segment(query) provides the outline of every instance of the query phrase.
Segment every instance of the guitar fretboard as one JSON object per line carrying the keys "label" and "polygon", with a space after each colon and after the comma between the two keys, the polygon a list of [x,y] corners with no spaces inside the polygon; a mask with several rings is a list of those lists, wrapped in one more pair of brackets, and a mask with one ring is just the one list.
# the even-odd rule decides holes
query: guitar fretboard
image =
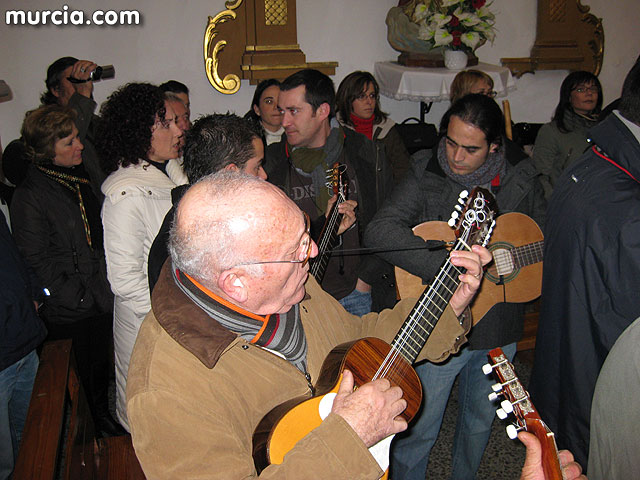
{"label": "guitar fretboard", "polygon": [[[404,357],[406,361],[412,364],[422,349],[444,311],[460,282],[459,276],[467,270],[452,265],[448,256],[432,284],[423,293],[394,339],[391,344],[392,348]],[[465,243],[458,240],[454,249],[459,251],[465,247]]]}
{"label": "guitar fretboard", "polygon": [[543,260],[543,256],[544,240],[532,243],[511,249],[511,252],[516,268],[520,268],[529,265],[537,263]]}
{"label": "guitar fretboard", "polygon": [[310,271],[319,284],[321,284],[327,268],[331,255],[332,250],[335,248],[338,242],[338,230],[343,216],[339,212],[337,207],[347,199],[340,193],[336,202],[332,208],[319,239],[318,246],[318,254],[315,258],[311,260]]}

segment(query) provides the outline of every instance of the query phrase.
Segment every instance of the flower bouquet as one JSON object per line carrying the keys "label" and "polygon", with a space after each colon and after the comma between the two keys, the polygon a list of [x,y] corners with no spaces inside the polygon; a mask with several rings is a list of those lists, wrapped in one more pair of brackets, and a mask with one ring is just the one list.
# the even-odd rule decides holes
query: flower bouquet
{"label": "flower bouquet", "polygon": [[387,15],[388,39],[391,46],[404,54],[423,55],[430,54],[431,57],[442,58],[443,49],[466,51],[472,62],[478,63],[473,52],[487,41],[493,42],[495,35],[495,17],[484,0],[401,0],[400,6],[392,8]]}

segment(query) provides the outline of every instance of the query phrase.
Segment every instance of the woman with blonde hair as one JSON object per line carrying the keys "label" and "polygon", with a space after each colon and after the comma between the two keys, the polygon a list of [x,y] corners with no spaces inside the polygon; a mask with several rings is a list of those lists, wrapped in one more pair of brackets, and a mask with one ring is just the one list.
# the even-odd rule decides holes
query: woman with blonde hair
{"label": "woman with blonde hair", "polygon": [[89,177],[83,166],[83,148],[75,122],[75,113],[72,109],[58,105],[46,105],[27,113],[21,131],[26,153],[31,162],[24,180],[16,189],[11,204],[11,219],[14,238],[27,263],[32,267],[48,294],[40,313],[47,327],[49,340],[71,338],[81,381],[87,393],[90,408],[99,431],[106,435],[124,433],[109,414],[108,395],[113,298],[107,281],[103,245],[103,232],[100,217],[100,204],[92,190]]}
{"label": "woman with blonde hair", "polygon": [[458,73],[455,77],[450,87],[450,100],[452,104],[462,97],[468,94],[482,94],[493,98],[497,95],[494,89],[494,81],[489,75],[481,71],[473,69],[469,69]]}

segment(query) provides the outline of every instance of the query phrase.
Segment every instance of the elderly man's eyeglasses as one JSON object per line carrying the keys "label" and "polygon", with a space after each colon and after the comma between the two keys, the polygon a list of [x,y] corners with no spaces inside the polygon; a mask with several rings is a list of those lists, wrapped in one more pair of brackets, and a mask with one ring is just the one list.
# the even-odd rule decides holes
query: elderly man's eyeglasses
{"label": "elderly man's eyeglasses", "polygon": [[297,260],[281,260],[267,261],[245,262],[236,265],[236,266],[281,263],[296,263],[301,264],[301,268],[309,262],[312,245],[312,240],[310,234],[310,219],[306,212],[303,212],[305,220],[305,232],[304,237],[297,250],[296,251],[298,258]]}
{"label": "elderly man's eyeglasses", "polygon": [[356,97],[357,100],[362,101],[369,99],[374,100],[374,101],[378,99],[378,95],[375,93],[366,94],[368,93],[362,93],[357,96]]}

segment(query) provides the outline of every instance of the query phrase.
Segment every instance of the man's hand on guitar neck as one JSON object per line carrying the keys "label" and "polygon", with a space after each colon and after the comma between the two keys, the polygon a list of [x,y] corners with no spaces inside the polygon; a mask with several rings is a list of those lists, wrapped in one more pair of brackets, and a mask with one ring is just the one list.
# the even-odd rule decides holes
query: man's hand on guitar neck
{"label": "man's hand on guitar neck", "polygon": [[[518,433],[518,439],[526,446],[526,456],[520,480],[546,480],[542,465],[542,448],[540,442],[536,436],[527,432],[522,431]],[[587,477],[581,473],[583,468],[575,461],[571,452],[567,450],[561,450],[558,454],[564,480],[587,480]]]}
{"label": "man's hand on guitar neck", "polygon": [[[337,232],[339,236],[348,229],[354,224],[356,220],[355,209],[357,206],[357,202],[354,200],[346,200],[339,205],[338,204],[338,209],[339,213],[343,214],[342,220]],[[328,216],[331,209],[337,200],[337,195],[334,194],[332,198],[329,199],[325,215]]]}
{"label": "man's hand on guitar neck", "polygon": [[457,267],[461,267],[466,269],[466,273],[459,276],[461,282],[450,300],[450,304],[455,314],[459,317],[464,310],[470,303],[480,287],[483,273],[483,266],[487,265],[492,259],[492,255],[486,248],[479,245],[472,245],[472,251],[458,250],[451,251],[450,258],[451,263]]}
{"label": "man's hand on guitar neck", "polygon": [[388,436],[406,430],[407,422],[399,416],[407,406],[407,402],[402,397],[403,393],[399,386],[392,387],[388,379],[379,379],[365,384],[353,392],[354,382],[352,373],[348,370],[344,370],[341,383],[331,411],[344,418],[362,440],[366,446],[370,447]]}

